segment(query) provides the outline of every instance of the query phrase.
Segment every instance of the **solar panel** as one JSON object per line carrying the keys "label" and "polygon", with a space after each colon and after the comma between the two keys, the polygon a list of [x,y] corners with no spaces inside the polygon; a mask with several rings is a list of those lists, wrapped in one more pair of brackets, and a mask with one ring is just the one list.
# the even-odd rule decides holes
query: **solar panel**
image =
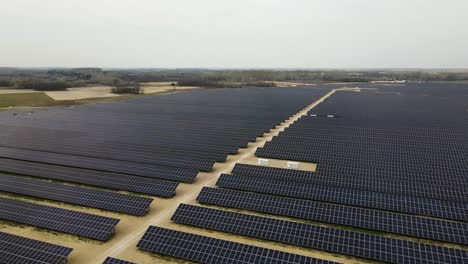
{"label": "solar panel", "polygon": [[43,178],[77,183],[119,190],[124,190],[133,192],[165,197],[171,197],[175,195],[178,183],[169,181],[162,180],[115,173],[99,171],[48,164],[31,162],[0,158],[0,171],[37,177]]}
{"label": "solar panel", "polygon": [[[450,187],[438,184],[438,192],[434,192],[435,185],[431,184],[425,184],[423,180],[417,179],[413,182],[408,182],[408,172],[404,173],[400,177],[393,179],[381,169],[376,168],[368,171],[362,170],[355,170],[354,168],[343,166],[343,164],[337,164],[336,169],[330,168],[334,165],[327,163],[320,163],[319,172],[301,171],[288,169],[249,165],[243,164],[237,164],[233,171],[234,175],[254,177],[288,181],[301,182],[317,185],[323,185],[354,189],[364,190],[422,197],[432,199],[436,199],[462,202],[467,200],[464,186],[456,187]],[[375,181],[375,175],[381,175],[382,179]],[[357,165],[362,168],[362,164]]]}
{"label": "solar panel", "polygon": [[110,239],[115,230],[115,227],[120,220],[117,219],[90,214],[65,209],[42,205],[16,200],[4,198],[0,198],[0,219],[12,221],[20,223],[76,235],[104,241]]}
{"label": "solar panel", "polygon": [[3,142],[2,147],[18,148],[28,150],[32,149],[49,153],[81,156],[94,158],[107,159],[117,161],[123,161],[136,162],[144,164],[150,164],[166,166],[171,166],[191,169],[211,170],[211,167],[216,160],[225,160],[219,155],[209,153],[205,156],[196,156],[180,154],[165,153],[156,159],[153,157],[159,153],[141,152],[137,152],[129,150],[122,150],[113,152],[111,147],[105,150],[102,149],[98,151],[93,150],[96,146],[91,146],[84,149],[71,145],[66,145],[57,150],[51,150],[47,147],[25,146],[21,148],[14,144],[4,144]]}
{"label": "solar panel", "polygon": [[133,262],[131,262],[115,258],[109,257],[107,257],[103,263],[104,264],[136,264]]}
{"label": "solar panel", "polygon": [[[346,144],[338,142],[332,142],[328,145],[335,145],[334,149],[327,145],[320,147],[315,146],[311,144],[303,143],[309,147],[301,151],[296,147],[289,143],[282,147],[275,147],[270,144],[266,144],[266,148],[258,149],[255,156],[262,157],[320,163],[335,161],[340,161],[346,165],[349,163],[361,164],[365,166],[371,166],[380,167],[388,169],[395,169],[404,168],[410,173],[414,173],[423,176],[423,172],[428,172],[427,179],[440,177],[445,172],[458,174],[456,170],[464,170],[460,165],[461,161],[447,160],[444,158],[437,160],[433,159],[429,160],[422,158],[409,158],[409,156],[422,155],[422,153],[414,153],[404,150],[400,150],[393,153],[390,149],[384,154],[378,152],[385,148],[374,145],[366,147],[371,150],[352,149],[352,151],[347,151],[349,147]],[[407,159],[414,163],[420,165],[408,168],[408,164],[400,159]],[[447,153],[439,152],[440,156],[447,155]],[[371,162],[377,159],[383,160],[375,163]],[[397,160],[394,156],[398,156]],[[461,160],[461,157],[456,158]]]}
{"label": "solar panel", "polygon": [[192,234],[154,226],[150,226],[138,244],[138,248],[160,254],[203,263],[294,263],[318,263],[322,264],[335,263],[329,261],[302,256],[275,250],[248,245],[209,237]]}
{"label": "solar panel", "polygon": [[202,203],[227,207],[250,210],[258,212],[329,223],[379,231],[392,233],[409,236],[468,245],[468,223],[441,220],[413,215],[400,214],[387,211],[381,211],[355,207],[298,199],[224,189],[219,189],[204,187],[197,199],[197,201]]}
{"label": "solar panel", "polygon": [[40,241],[14,235],[8,233],[0,232],[0,263],[4,263],[8,264],[15,263],[44,264],[63,264],[67,262],[67,258],[73,249]]}
{"label": "solar panel", "polygon": [[468,217],[466,213],[468,210],[468,204],[441,201],[415,197],[374,192],[348,189],[326,186],[318,186],[301,183],[288,182],[280,181],[228,175],[221,175],[216,185],[220,187],[282,196],[313,200],[349,205],[393,211],[406,213],[423,215],[447,219],[467,221]]}
{"label": "solar panel", "polygon": [[375,260],[394,263],[466,263],[468,259],[468,251],[420,243],[351,231],[330,228],[314,225],[256,216],[185,204],[181,204],[171,219],[178,223],[243,235],[295,245]]}
{"label": "solar panel", "polygon": [[[255,177],[269,177],[277,179],[294,180],[294,181],[307,182],[316,180],[324,183],[337,184],[341,181],[346,181],[345,184],[354,184],[352,185],[364,184],[364,181],[372,181],[377,175],[381,175],[385,184],[403,184],[410,183],[416,187],[421,186],[427,188],[432,187],[436,185],[448,187],[454,187],[449,185],[443,179],[435,178],[427,179],[427,173],[420,173],[401,168],[401,169],[370,166],[361,163],[351,164],[347,164],[341,159],[339,162],[321,162],[318,166],[318,171],[314,172],[259,166],[244,164],[236,164],[232,172],[232,174]],[[460,185],[457,191],[463,187],[468,187],[468,180],[461,178],[457,180],[457,184]],[[408,178],[408,172],[411,172],[412,177]],[[344,162],[346,166],[341,166]],[[372,183],[371,186],[377,186]],[[348,177],[349,174],[353,177]]]}
{"label": "solar panel", "polygon": [[[303,87],[296,87],[286,91],[278,88],[267,89],[253,88],[248,90],[228,89],[213,91],[192,91],[190,95],[181,93],[168,95],[163,97],[139,98],[106,104],[87,105],[70,108],[54,108],[24,112],[20,111],[16,114],[0,114],[0,122],[2,126],[0,133],[0,157],[12,159],[124,174],[191,183],[193,182],[199,170],[210,171],[215,161],[224,161],[227,155],[237,153],[238,147],[243,147],[310,103],[310,101],[323,95],[329,89],[321,88],[311,89]],[[282,100],[287,95],[288,101]]]}
{"label": "solar panel", "polygon": [[[468,172],[466,160],[468,149],[468,140],[466,132],[466,102],[462,98],[466,97],[466,90],[462,92],[440,94],[447,87],[434,87],[429,84],[407,84],[408,87],[392,88],[390,93],[384,92],[389,87],[379,87],[379,93],[367,91],[359,93],[337,92],[308,113],[316,116],[304,116],[271,141],[266,143],[264,147],[257,150],[256,155],[260,157],[301,161],[319,162],[318,171],[311,174],[312,179],[306,183],[326,185],[441,200],[466,204],[468,200],[465,189],[468,188],[468,181],[465,176]],[[303,177],[293,177],[286,180],[300,181],[307,180]],[[271,177],[278,179],[279,175],[261,175],[248,176]],[[334,115],[336,118],[321,118],[321,116]]]}
{"label": "solar panel", "polygon": [[192,170],[184,168],[180,168],[132,162],[122,161],[117,161],[87,157],[36,151],[10,148],[0,147],[0,157],[12,159],[36,162],[41,163],[60,165],[103,171],[120,173],[152,178],[170,180],[191,183],[193,182],[198,172],[197,170]]}
{"label": "solar panel", "polygon": [[30,179],[14,176],[0,174],[0,191],[17,194],[75,204],[124,213],[136,215],[142,215],[146,214],[153,199],[149,198],[111,192],[75,186]]}

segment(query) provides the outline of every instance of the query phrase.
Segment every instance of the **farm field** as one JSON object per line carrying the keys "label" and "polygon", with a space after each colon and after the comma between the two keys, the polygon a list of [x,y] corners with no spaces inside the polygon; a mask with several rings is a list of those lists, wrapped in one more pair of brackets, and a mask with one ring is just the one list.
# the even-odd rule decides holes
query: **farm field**
{"label": "farm field", "polygon": [[[118,97],[123,95],[113,93],[111,92],[112,88],[111,86],[91,86],[89,87],[82,87],[68,88],[67,91],[54,91],[46,92],[47,95],[56,100],[76,100],[94,98],[99,98]],[[152,94],[168,92],[173,91],[179,91],[195,89],[200,87],[175,87],[171,86],[171,83],[165,82],[153,82],[151,83],[142,83],[141,85],[143,89],[143,94]]]}
{"label": "farm field", "polygon": [[[362,83],[302,86],[298,83],[288,83],[288,88],[199,89],[188,87],[190,91],[69,107],[40,108],[33,111],[0,111],[0,245],[12,242],[0,259],[0,263],[14,259],[14,249],[24,249],[15,257],[36,259],[48,263],[115,263],[109,257],[136,263],[225,263],[468,263],[468,257],[468,99],[468,85],[454,83],[386,85]],[[173,88],[170,83],[148,83],[142,86],[147,93],[166,92]],[[24,251],[25,245],[33,245],[36,251]],[[55,100],[72,99],[56,93]],[[259,159],[266,160],[267,164],[259,165]]]}
{"label": "farm field", "polygon": [[112,92],[112,86],[95,86],[77,87],[69,88],[65,91],[38,91],[27,89],[20,89],[4,88],[0,87],[0,110],[16,108],[29,108],[55,106],[66,105],[84,104],[89,103],[123,100],[135,97],[147,95],[153,95],[177,92],[190,91],[196,89],[200,89],[200,87],[192,86],[176,87],[171,85],[171,82],[150,82],[150,83],[141,83],[142,90],[142,94],[138,95],[117,94]]}
{"label": "farm field", "polygon": [[44,92],[49,96],[55,100],[75,100],[91,98],[98,98],[115,97],[120,95],[111,92],[112,87],[108,86],[93,86],[89,87],[82,87],[68,88],[67,91],[50,91]]}
{"label": "farm field", "polygon": [[66,105],[70,103],[70,102],[63,101],[59,100],[55,100],[50,97],[42,92],[35,92],[7,93],[3,94],[2,95],[0,91],[0,111],[5,109],[22,107],[27,108],[38,107],[55,106]]}

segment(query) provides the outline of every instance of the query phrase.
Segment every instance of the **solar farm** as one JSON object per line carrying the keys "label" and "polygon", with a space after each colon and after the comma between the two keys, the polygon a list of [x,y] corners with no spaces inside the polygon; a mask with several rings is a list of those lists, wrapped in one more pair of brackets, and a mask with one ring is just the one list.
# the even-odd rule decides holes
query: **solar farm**
{"label": "solar farm", "polygon": [[354,83],[345,85],[322,85],[287,87],[204,89],[69,107],[54,107],[0,112],[0,263],[75,264],[222,263],[468,263],[468,85],[449,83],[414,83],[387,85]]}

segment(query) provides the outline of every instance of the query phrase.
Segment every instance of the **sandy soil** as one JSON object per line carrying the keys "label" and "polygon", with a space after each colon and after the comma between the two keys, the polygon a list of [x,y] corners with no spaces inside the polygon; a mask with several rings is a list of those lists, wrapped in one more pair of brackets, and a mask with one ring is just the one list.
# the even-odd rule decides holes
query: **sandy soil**
{"label": "sandy soil", "polygon": [[177,91],[186,90],[197,89],[200,87],[190,86],[184,86],[180,87],[171,85],[171,82],[150,82],[148,83],[142,83],[141,86],[143,89],[144,94],[149,94],[165,92],[170,91]]}
{"label": "sandy soil", "polygon": [[[68,88],[68,91],[58,91],[46,92],[47,95],[56,100],[75,100],[91,98],[96,98],[115,97],[120,95],[112,93],[111,92],[112,87],[108,86],[90,86],[88,87],[82,87]],[[199,87],[177,87],[171,86],[171,82],[152,82],[150,83],[142,83],[141,85],[144,94],[151,94],[164,92],[171,91],[175,91],[195,89]]]}
{"label": "sandy soil", "polygon": [[36,91],[28,89],[12,89],[1,87],[0,88],[0,95],[3,94],[10,94],[27,93],[35,93],[39,91]]}
{"label": "sandy soil", "polygon": [[311,83],[305,83],[289,82],[281,82],[275,81],[274,83],[278,84],[277,85],[277,86],[282,87],[288,87],[305,86],[314,86],[317,84]]}
{"label": "sandy soil", "polygon": [[331,82],[327,83],[322,84],[324,85],[349,85],[354,83],[352,82]]}
{"label": "sandy soil", "polygon": [[185,263],[185,261],[169,257],[152,254],[137,249],[136,245],[150,224],[155,225],[233,241],[250,244],[254,241],[255,245],[289,252],[304,255],[346,263],[360,263],[364,261],[340,255],[267,241],[259,240],[236,235],[185,226],[172,223],[170,219],[179,203],[198,204],[195,200],[203,186],[215,187],[216,182],[221,173],[230,173],[236,163],[248,163],[255,159],[254,154],[257,148],[261,147],[311,109],[336,91],[332,91],[289,119],[254,142],[249,143],[247,148],[240,149],[238,154],[228,156],[225,163],[216,163],[212,172],[199,174],[195,183],[191,184],[180,184],[175,197],[170,199],[155,198],[149,213],[143,217],[132,216],[83,207],[46,201],[39,201],[38,203],[44,204],[107,216],[121,219],[114,236],[111,240],[104,243],[38,228],[24,226],[0,221],[0,230],[11,233],[75,248],[69,259],[69,264],[88,264],[101,263],[108,256],[112,256],[142,264],[148,263]]}
{"label": "sandy soil", "polygon": [[[288,160],[283,160],[267,158],[262,158],[260,157],[260,159],[266,159],[270,162],[269,163],[268,167],[281,168],[285,169],[286,167],[287,169],[287,162],[291,161],[300,163],[297,170],[310,171],[314,172],[317,168],[317,164],[307,162]],[[258,160],[259,158],[255,157],[251,157],[241,162],[244,164],[255,165],[259,166]]]}
{"label": "sandy soil", "polygon": [[68,88],[68,91],[53,91],[45,92],[46,94],[55,100],[76,100],[90,98],[114,97],[119,95],[111,93],[112,87],[108,86],[91,86],[89,87],[82,87]]}
{"label": "sandy soil", "polygon": [[162,87],[173,86],[170,84],[177,83],[175,82],[144,82],[146,83],[141,83],[141,86],[146,87],[144,86],[155,87],[159,86]]}

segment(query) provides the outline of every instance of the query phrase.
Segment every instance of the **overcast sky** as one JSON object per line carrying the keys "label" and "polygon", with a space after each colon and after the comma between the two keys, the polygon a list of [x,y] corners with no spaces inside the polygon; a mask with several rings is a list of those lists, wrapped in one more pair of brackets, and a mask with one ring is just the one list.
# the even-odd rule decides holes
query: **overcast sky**
{"label": "overcast sky", "polygon": [[468,68],[468,0],[223,0],[0,0],[0,66],[37,67],[51,66],[72,67],[157,67],[260,68],[357,68],[389,67],[394,68]]}

